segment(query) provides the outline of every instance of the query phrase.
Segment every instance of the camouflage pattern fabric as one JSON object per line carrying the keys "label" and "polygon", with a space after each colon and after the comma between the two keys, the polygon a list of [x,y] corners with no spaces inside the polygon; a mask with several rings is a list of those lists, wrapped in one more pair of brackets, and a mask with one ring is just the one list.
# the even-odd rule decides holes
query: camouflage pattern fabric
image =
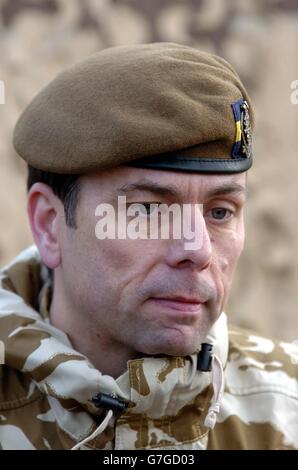
{"label": "camouflage pattern fabric", "polygon": [[217,424],[212,431],[203,424],[213,395],[210,373],[196,371],[197,356],[146,358],[129,361],[127,371],[117,379],[102,374],[81,354],[73,349],[66,335],[51,325],[48,315],[49,281],[35,246],[23,252],[2,271],[0,278],[0,339],[5,343],[5,364],[0,367],[0,441],[2,449],[69,449],[92,433],[102,421],[106,412],[95,407],[90,398],[100,392],[116,395],[129,404],[126,411],[111,421],[105,431],[82,447],[88,449],[298,449],[298,352],[292,344],[274,342],[245,331],[233,328],[228,331],[226,317],[223,313],[206,338],[214,344],[214,348],[224,367],[226,387]]}

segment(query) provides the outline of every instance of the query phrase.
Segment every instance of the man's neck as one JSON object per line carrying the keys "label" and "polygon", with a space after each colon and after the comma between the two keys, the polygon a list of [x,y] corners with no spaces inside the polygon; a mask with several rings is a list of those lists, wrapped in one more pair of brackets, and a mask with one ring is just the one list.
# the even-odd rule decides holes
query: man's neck
{"label": "man's neck", "polygon": [[77,314],[75,308],[72,308],[63,300],[64,296],[60,294],[54,287],[53,297],[49,311],[50,320],[52,325],[61,330],[67,335],[74,349],[87,357],[91,364],[103,374],[112,376],[113,378],[117,378],[125,372],[127,368],[127,361],[140,357],[137,352],[128,351],[126,347],[120,344],[116,344],[106,340],[103,336],[104,332],[100,331],[88,318],[84,318],[84,322],[82,322],[82,317]]}

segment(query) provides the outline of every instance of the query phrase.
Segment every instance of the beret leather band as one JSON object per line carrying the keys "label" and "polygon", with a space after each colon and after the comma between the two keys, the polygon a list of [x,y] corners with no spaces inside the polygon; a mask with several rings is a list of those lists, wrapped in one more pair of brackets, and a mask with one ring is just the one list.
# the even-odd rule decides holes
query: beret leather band
{"label": "beret leather band", "polygon": [[159,155],[154,157],[149,157],[135,160],[131,162],[125,163],[125,165],[134,167],[173,171],[177,171],[197,173],[209,173],[228,174],[246,172],[252,165],[252,158],[243,158],[235,160],[227,159],[206,159],[193,157],[189,158],[173,155],[166,157]]}

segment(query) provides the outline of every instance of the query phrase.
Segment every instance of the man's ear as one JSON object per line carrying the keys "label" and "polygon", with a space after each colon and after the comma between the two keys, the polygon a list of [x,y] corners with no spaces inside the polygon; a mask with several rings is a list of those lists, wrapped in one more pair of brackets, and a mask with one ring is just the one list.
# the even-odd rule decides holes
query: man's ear
{"label": "man's ear", "polygon": [[41,183],[34,183],[30,189],[28,195],[27,207],[30,224],[34,240],[38,248],[41,258],[48,268],[55,269],[61,264],[60,235],[61,214],[63,213],[63,204],[48,185]]}

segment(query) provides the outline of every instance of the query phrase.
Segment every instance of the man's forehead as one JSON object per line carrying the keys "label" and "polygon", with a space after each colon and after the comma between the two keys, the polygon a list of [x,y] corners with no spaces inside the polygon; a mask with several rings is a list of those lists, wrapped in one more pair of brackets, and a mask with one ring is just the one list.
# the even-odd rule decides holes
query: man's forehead
{"label": "man's forehead", "polygon": [[93,174],[94,181],[100,183],[99,187],[115,194],[120,195],[130,195],[136,193],[148,193],[150,192],[179,199],[191,193],[201,195],[208,196],[232,193],[246,193],[246,173],[242,173],[229,175],[225,174],[209,174],[189,173],[174,171],[165,171],[125,167],[120,167]]}

